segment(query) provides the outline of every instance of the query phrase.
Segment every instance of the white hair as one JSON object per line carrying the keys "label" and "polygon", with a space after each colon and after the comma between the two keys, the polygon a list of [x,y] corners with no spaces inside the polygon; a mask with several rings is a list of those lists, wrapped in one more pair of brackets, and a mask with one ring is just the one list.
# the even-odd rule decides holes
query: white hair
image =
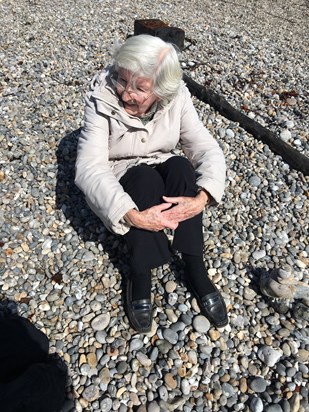
{"label": "white hair", "polygon": [[140,35],[129,37],[123,45],[115,45],[114,53],[113,57],[116,70],[123,69],[131,71],[135,77],[144,77],[152,80],[153,84],[153,92],[165,103],[171,101],[176,95],[182,83],[182,73],[176,49],[171,43],[167,43],[158,37],[144,34]]}

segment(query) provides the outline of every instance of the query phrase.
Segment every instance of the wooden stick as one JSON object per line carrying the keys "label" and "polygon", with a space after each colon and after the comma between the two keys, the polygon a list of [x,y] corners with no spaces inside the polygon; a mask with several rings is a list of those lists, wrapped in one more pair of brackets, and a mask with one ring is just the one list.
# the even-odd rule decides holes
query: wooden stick
{"label": "wooden stick", "polygon": [[254,137],[268,145],[273,152],[281,156],[283,160],[289,164],[292,168],[302,172],[305,175],[309,175],[309,158],[295,149],[285,142],[274,133],[261,125],[256,121],[250,118],[238,110],[237,110],[221,96],[209,88],[200,85],[187,75],[184,74],[183,78],[186,83],[191,94],[211,106],[223,116],[232,121],[239,123],[240,126]]}

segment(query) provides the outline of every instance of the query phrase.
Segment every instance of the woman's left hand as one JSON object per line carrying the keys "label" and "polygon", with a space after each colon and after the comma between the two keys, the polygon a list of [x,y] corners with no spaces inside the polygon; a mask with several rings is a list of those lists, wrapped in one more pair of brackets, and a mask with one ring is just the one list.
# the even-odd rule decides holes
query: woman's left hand
{"label": "woman's left hand", "polygon": [[166,218],[170,220],[178,223],[191,218],[197,215],[202,212],[206,205],[210,200],[210,198],[205,191],[201,191],[194,197],[186,197],[182,196],[178,197],[169,197],[163,196],[163,200],[168,203],[176,205],[171,208],[162,212]]}

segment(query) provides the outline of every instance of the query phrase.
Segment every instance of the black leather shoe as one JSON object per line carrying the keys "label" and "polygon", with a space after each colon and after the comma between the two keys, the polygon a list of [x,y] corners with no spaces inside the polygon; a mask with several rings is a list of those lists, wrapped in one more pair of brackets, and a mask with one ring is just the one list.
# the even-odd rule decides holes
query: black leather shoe
{"label": "black leather shoe", "polygon": [[132,301],[132,283],[129,278],[127,282],[126,295],[126,312],[131,325],[135,330],[142,333],[146,333],[151,330],[152,320],[152,313],[153,309],[150,299],[143,299]]}
{"label": "black leather shoe", "polygon": [[225,302],[221,294],[214,284],[213,285],[216,290],[215,292],[212,292],[201,297],[196,291],[193,287],[191,283],[189,283],[191,289],[195,297],[204,316],[206,316],[211,323],[218,328],[226,326],[228,323],[227,309],[226,308]]}

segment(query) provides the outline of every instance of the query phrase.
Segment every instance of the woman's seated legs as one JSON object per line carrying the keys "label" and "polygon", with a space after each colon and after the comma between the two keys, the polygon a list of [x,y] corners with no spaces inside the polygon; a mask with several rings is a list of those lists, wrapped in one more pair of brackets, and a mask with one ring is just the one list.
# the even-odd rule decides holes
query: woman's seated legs
{"label": "woman's seated legs", "polygon": [[[152,166],[144,165],[138,166],[129,170],[120,182],[141,210],[162,203],[162,196],[195,196],[197,192],[196,176],[191,163],[184,157],[176,156],[159,165]],[[180,223],[174,234],[173,248],[181,252],[186,266],[185,274],[204,314],[217,326],[223,326],[227,323],[226,308],[223,300],[218,290],[208,277],[203,258],[202,212],[199,215]],[[132,300],[150,299],[151,289],[151,268],[159,266],[167,262],[170,257],[170,247],[166,236],[163,231],[159,232],[152,232],[132,227],[125,236],[129,247],[131,263]]]}

